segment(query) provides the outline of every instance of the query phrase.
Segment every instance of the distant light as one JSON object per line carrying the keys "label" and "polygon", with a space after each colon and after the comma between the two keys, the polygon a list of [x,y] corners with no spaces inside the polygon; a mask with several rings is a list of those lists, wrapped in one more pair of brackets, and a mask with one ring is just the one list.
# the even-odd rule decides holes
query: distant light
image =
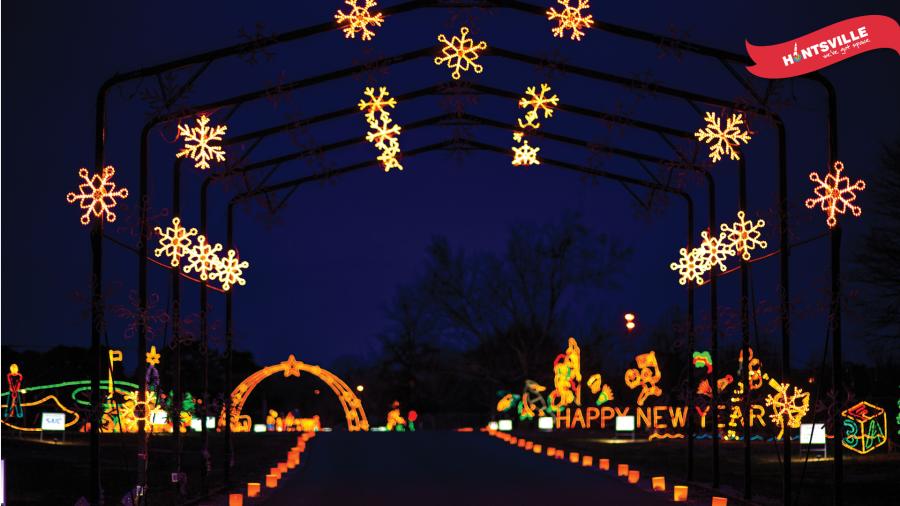
{"label": "distant light", "polygon": [[356,386],[356,390],[359,392],[363,392],[364,390],[364,386],[360,384]]}
{"label": "distant light", "polygon": [[635,315],[632,313],[626,313],[624,316],[626,329],[630,332],[631,331],[636,327],[635,319]]}
{"label": "distant light", "polygon": [[215,417],[210,416],[206,418],[206,428],[209,429],[213,428],[213,430],[216,426],[216,422]]}
{"label": "distant light", "polygon": [[318,430],[318,431],[323,432],[332,432],[332,428],[330,427],[323,427],[319,429]]}
{"label": "distant light", "polygon": [[266,432],[267,428],[265,424],[254,424],[253,427],[253,432],[258,433]]}
{"label": "distant light", "polygon": [[499,423],[498,427],[500,431],[511,431],[513,426],[512,425],[512,420],[508,419],[504,419],[499,421]]}
{"label": "distant light", "polygon": [[626,416],[617,416],[615,419],[615,430],[618,432],[630,432],[635,430],[635,417],[631,415]]}
{"label": "distant light", "polygon": [[498,430],[499,425],[498,422],[494,421],[490,421],[488,425],[489,430],[493,430],[494,431]]}
{"label": "distant light", "polygon": [[546,431],[552,431],[554,427],[554,417],[543,416],[538,418],[538,429]]}

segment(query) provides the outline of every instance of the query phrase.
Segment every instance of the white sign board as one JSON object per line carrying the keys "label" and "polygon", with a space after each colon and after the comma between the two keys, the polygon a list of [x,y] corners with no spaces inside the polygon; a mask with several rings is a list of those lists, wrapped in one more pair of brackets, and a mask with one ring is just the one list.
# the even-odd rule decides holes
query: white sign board
{"label": "white sign board", "polygon": [[825,424],[812,424],[802,423],[800,429],[800,444],[826,444]]}
{"label": "white sign board", "polygon": [[498,426],[500,431],[511,431],[513,427],[512,420],[508,419],[503,419],[505,420],[500,420]]}
{"label": "white sign board", "polygon": [[192,419],[190,423],[190,426],[193,431],[197,432],[201,432],[202,430],[202,421],[199,419]]}
{"label": "white sign board", "polygon": [[546,431],[552,431],[554,427],[554,417],[538,417],[538,429]]}
{"label": "white sign board", "polygon": [[253,432],[257,433],[266,432],[267,428],[265,424],[254,424],[253,427]]}
{"label": "white sign board", "polygon": [[156,425],[163,425],[167,423],[167,413],[161,410],[151,411],[151,424]]}
{"label": "white sign board", "polygon": [[42,414],[41,429],[45,431],[65,431],[65,413],[45,412]]}
{"label": "white sign board", "polygon": [[617,416],[615,419],[615,430],[618,432],[631,432],[635,430],[635,417],[631,415],[627,416]]}
{"label": "white sign board", "polygon": [[216,422],[215,417],[210,416],[206,418],[206,428],[209,429],[215,429],[216,427]]}

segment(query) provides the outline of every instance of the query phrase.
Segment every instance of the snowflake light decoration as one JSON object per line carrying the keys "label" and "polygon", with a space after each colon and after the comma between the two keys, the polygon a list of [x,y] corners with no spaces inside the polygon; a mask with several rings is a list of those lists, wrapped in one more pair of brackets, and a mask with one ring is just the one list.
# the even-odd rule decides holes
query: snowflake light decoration
{"label": "snowflake light decoration", "polygon": [[83,225],[89,225],[91,214],[100,219],[113,223],[116,219],[116,215],[112,210],[117,204],[116,198],[128,198],[128,190],[124,187],[117,190],[116,185],[111,179],[115,173],[114,166],[107,166],[98,174],[90,175],[88,169],[84,168],[79,169],[78,175],[84,182],[78,186],[79,193],[69,192],[66,197],[68,204],[79,202],[80,208],[84,211],[80,220]]}
{"label": "snowflake light decoration", "polygon": [[578,0],[578,5],[574,6],[570,5],[571,0],[557,0],[558,4],[563,7],[563,11],[557,12],[554,6],[546,11],[547,16],[550,21],[557,20],[558,26],[551,29],[554,37],[564,38],[566,29],[572,30],[571,36],[571,40],[580,41],[582,36],[586,34],[582,29],[590,28],[594,22],[591,14],[583,15],[580,11],[590,8],[589,0]]}
{"label": "snowflake light decoration", "polygon": [[480,73],[484,70],[482,65],[475,63],[479,56],[479,51],[485,50],[487,46],[486,42],[481,41],[476,44],[474,40],[467,37],[469,33],[469,27],[461,27],[459,36],[454,35],[449,41],[444,34],[439,34],[438,41],[443,44],[442,50],[443,56],[434,58],[434,63],[439,66],[446,63],[449,68],[453,69],[452,78],[457,80],[460,79],[462,71],[467,71],[471,68],[476,73]]}
{"label": "snowflake light decoration", "polygon": [[750,251],[757,248],[763,249],[767,248],[767,241],[760,240],[761,234],[760,229],[765,226],[765,220],[759,219],[755,224],[750,220],[745,219],[745,212],[742,210],[737,213],[738,220],[730,225],[726,224],[721,224],[721,229],[729,246],[745,260],[750,260],[751,256]]}
{"label": "snowflake light decoration", "polygon": [[225,161],[225,153],[220,146],[210,143],[214,141],[220,141],[227,130],[227,126],[223,125],[212,127],[208,126],[210,119],[205,115],[201,115],[197,120],[197,126],[193,127],[189,125],[178,125],[178,134],[185,137],[185,147],[176,154],[176,158],[188,157],[195,161],[195,168],[206,169],[210,168],[209,160],[220,162]]}
{"label": "snowflake light decoration", "polygon": [[197,243],[187,250],[187,257],[188,264],[183,267],[183,271],[188,274],[194,272],[198,274],[201,280],[205,281],[208,280],[211,273],[216,271],[220,259],[217,253],[222,250],[222,244],[211,245],[203,235],[197,236]]}
{"label": "snowflake light decoration", "polygon": [[823,181],[818,174],[814,172],[809,175],[810,180],[818,185],[814,190],[816,197],[807,199],[805,203],[806,207],[812,209],[818,204],[827,215],[826,222],[829,228],[834,228],[837,224],[837,214],[845,214],[849,208],[853,216],[860,216],[862,212],[861,208],[853,204],[857,196],[855,192],[865,190],[867,184],[862,180],[858,180],[851,185],[848,177],[842,175],[844,166],[842,162],[836,161],[833,166],[833,171],[828,173]]}
{"label": "snowflake light decoration", "polygon": [[404,170],[397,157],[400,153],[399,136],[401,132],[401,127],[393,123],[387,108],[394,108],[396,104],[396,98],[387,98],[389,93],[386,87],[381,86],[376,96],[374,87],[368,87],[364,90],[364,94],[369,97],[369,100],[360,100],[358,106],[361,111],[365,111],[365,116],[371,130],[366,135],[366,139],[382,152],[377,158],[383,165],[386,173],[392,168]]}
{"label": "snowflake light decoration", "polygon": [[695,132],[695,136],[699,141],[711,144],[709,157],[713,163],[720,161],[723,155],[728,155],[731,160],[740,160],[740,155],[736,149],[742,140],[746,145],[751,139],[750,132],[740,130],[744,123],[742,114],[734,114],[727,120],[725,129],[721,129],[721,118],[717,118],[715,112],[706,112],[704,119],[706,127]]}
{"label": "snowflake light decoration", "polygon": [[173,217],[171,226],[164,229],[158,226],[154,228],[155,232],[160,235],[159,248],[154,249],[154,255],[158,257],[165,256],[170,258],[170,265],[173,267],[179,267],[181,258],[187,255],[192,245],[192,241],[191,237],[197,235],[198,232],[196,228],[185,229],[181,225],[181,221],[179,217]]}
{"label": "snowflake light decoration", "polygon": [[670,263],[670,269],[679,273],[679,284],[684,285],[692,281],[701,286],[704,282],[702,276],[705,271],[702,266],[699,248],[695,248],[690,250],[682,247],[679,251],[679,261]]}
{"label": "snowflake light decoration", "polygon": [[154,344],[149,351],[145,353],[146,363],[151,366],[155,366],[159,364],[161,356],[157,351]]}
{"label": "snowflake light decoration", "polygon": [[703,272],[709,271],[718,266],[722,272],[727,270],[723,260],[735,254],[734,247],[726,240],[724,232],[715,236],[704,230],[701,234],[702,241],[698,254]]}
{"label": "snowflake light decoration", "polygon": [[541,83],[541,91],[538,93],[535,86],[531,86],[526,89],[525,94],[531,98],[521,97],[518,103],[519,107],[524,109],[531,108],[526,114],[526,119],[527,123],[523,124],[521,119],[518,120],[520,128],[525,128],[528,126],[535,128],[540,128],[540,123],[533,123],[537,118],[539,113],[543,112],[544,118],[548,118],[552,117],[553,111],[552,107],[558,105],[559,97],[555,94],[548,97],[546,93],[551,90],[550,86],[545,83]]}
{"label": "snowflake light decoration", "polygon": [[223,290],[228,291],[232,286],[237,285],[244,286],[247,282],[243,278],[243,270],[249,267],[249,261],[242,261],[238,258],[235,250],[229,249],[226,257],[221,258],[219,263],[216,266],[216,270],[208,275],[210,280],[217,280],[221,282]]}
{"label": "snowflake light decoration", "polygon": [[765,398],[766,406],[772,406],[773,412],[770,416],[771,420],[781,429],[776,439],[781,439],[784,433],[785,427],[795,428],[799,428],[803,417],[809,412],[809,392],[803,392],[799,387],[794,387],[793,394],[788,395],[789,384],[785,383],[781,384],[772,378],[769,383],[776,391],[775,395],[770,394]]}
{"label": "snowflake light decoration", "polygon": [[343,24],[345,25],[342,29],[346,38],[355,38],[356,33],[361,33],[361,40],[366,41],[371,40],[375,34],[368,26],[369,25],[380,27],[384,21],[383,14],[379,12],[370,12],[369,10],[377,5],[376,0],[362,0],[365,2],[361,6],[358,0],[345,0],[345,4],[352,8],[346,15],[339,9],[335,15],[335,19],[339,25]]}
{"label": "snowflake light decoration", "polygon": [[534,147],[529,145],[527,140],[523,140],[521,146],[512,148],[514,155],[512,165],[517,166],[523,166],[538,165],[541,163],[537,158],[537,154],[540,149],[539,147]]}

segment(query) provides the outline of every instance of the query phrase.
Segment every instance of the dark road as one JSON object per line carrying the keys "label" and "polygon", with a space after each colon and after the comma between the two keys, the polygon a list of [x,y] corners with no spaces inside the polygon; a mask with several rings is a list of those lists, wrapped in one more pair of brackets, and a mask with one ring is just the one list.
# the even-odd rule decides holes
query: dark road
{"label": "dark road", "polygon": [[632,485],[596,468],[587,469],[562,461],[532,454],[480,433],[419,432],[415,433],[341,433],[321,434],[312,441],[303,455],[301,466],[286,475],[275,490],[258,500],[250,500],[245,504],[288,505],[421,504],[434,505],[465,505],[564,504],[571,501],[576,504],[647,505],[671,503],[671,492],[653,493],[648,490],[649,478],[643,477],[641,485]]}

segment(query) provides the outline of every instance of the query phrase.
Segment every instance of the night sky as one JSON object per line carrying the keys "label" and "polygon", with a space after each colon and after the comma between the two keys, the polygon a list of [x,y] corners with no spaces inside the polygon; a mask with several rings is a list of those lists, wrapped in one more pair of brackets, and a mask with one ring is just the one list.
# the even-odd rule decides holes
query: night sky
{"label": "night sky", "polygon": [[[398,285],[411,282],[421,269],[428,241],[439,234],[467,252],[502,251],[511,223],[555,223],[567,211],[578,211],[595,232],[607,233],[636,251],[620,278],[621,292],[591,295],[573,303],[583,311],[600,311],[612,329],[619,332],[622,312],[634,311],[647,329],[684,300],[684,290],[668,267],[685,241],[684,203],[673,198],[648,220],[622,185],[602,179],[592,180],[549,166],[511,167],[507,155],[469,152],[460,162],[451,151],[404,158],[405,171],[386,173],[375,167],[329,182],[300,187],[273,220],[258,200],[236,212],[235,244],[251,265],[235,295],[236,349],[252,350],[261,364],[281,361],[291,352],[304,361],[329,365],[342,356],[364,357],[377,351],[376,335],[386,326],[384,311]],[[240,33],[269,35],[329,21],[342,2],[262,2],[225,4],[124,2],[58,3],[16,2],[4,6],[3,194],[2,343],[41,350],[60,344],[88,346],[90,340],[87,297],[90,260],[88,229],[78,223],[80,212],[64,198],[78,183],[78,167],[94,168],[94,107],[97,88],[111,75],[247,40]],[[430,46],[438,53],[436,36],[469,24],[476,39],[498,47],[629,77],[637,77],[730,100],[748,97],[718,62],[689,55],[664,54],[657,46],[591,30],[581,43],[552,37],[548,20],[505,9],[460,12],[449,9],[424,9],[387,18],[373,41],[345,40],[338,30],[271,48],[271,52],[213,63],[184,102],[193,106]],[[650,9],[645,2],[593,2],[594,18],[660,34],[670,34],[743,54],[745,38],[756,45],[780,43],[849,17],[867,14],[900,15],[896,2],[764,2],[745,4],[659,2]],[[823,70],[839,92],[840,157],[850,177],[869,179],[878,172],[882,145],[900,138],[897,54],[878,49]],[[528,86],[549,82],[563,104],[613,112],[687,131],[702,127],[702,111],[674,98],[647,94],[641,99],[623,87],[558,73],[550,76],[534,66],[485,55],[483,75],[465,74],[464,79],[519,94]],[[228,138],[284,122],[356,105],[366,85],[386,85],[394,96],[451,81],[448,68],[435,66],[429,57],[296,91],[277,103],[264,99],[242,107],[228,120]],[[787,122],[792,224],[797,241],[825,232],[825,215],[801,207],[813,188],[806,174],[827,169],[824,91],[806,80],[786,82],[781,95],[797,103],[779,111]],[[110,93],[107,162],[117,166],[116,180],[133,191],[108,233],[119,240],[133,245],[141,126],[153,115],[144,95],[155,83],[129,82]],[[373,159],[378,153],[361,139],[367,127],[360,112],[309,127],[306,132],[267,139],[247,158],[250,163],[299,150],[296,144],[322,144],[358,137],[356,145],[325,154],[321,161],[285,163],[267,182],[285,181],[326,168]],[[750,124],[756,135],[745,151],[750,178],[748,215],[767,218],[769,251],[777,248],[775,131],[762,120]],[[546,121],[541,130],[671,158],[672,150],[652,134],[561,111]],[[136,344],[124,336],[127,320],[116,316],[113,306],[125,304],[137,283],[137,259],[130,251],[106,242],[105,277],[108,283],[108,340],[112,346],[126,348],[126,367]],[[791,260],[793,292],[806,305],[827,300],[829,243],[823,238],[797,248]],[[151,216],[171,207],[175,125],[169,122],[150,134]],[[633,161],[546,140],[535,140],[544,156],[647,179],[647,174]],[[795,320],[794,359],[800,365],[821,354],[826,318],[820,312]],[[715,166],[719,222],[733,219],[737,208],[737,163],[725,161]],[[447,113],[446,98],[432,95],[401,101],[391,115],[401,125]],[[511,125],[520,114],[513,99],[483,95],[465,111]],[[186,224],[198,226],[200,171],[182,163],[182,217]],[[212,241],[225,243],[225,202],[240,188],[213,184],[209,234]],[[862,219],[844,218],[846,271],[852,282],[851,258],[868,226],[866,192],[860,196]],[[756,297],[776,304],[777,258],[753,264]],[[407,150],[454,137],[453,126],[432,126],[403,132],[400,145]],[[844,348],[847,359],[865,359],[865,335],[861,319],[848,310]],[[696,203],[695,240],[706,225],[706,193],[699,179],[684,181]],[[472,138],[503,147],[512,146],[509,129],[473,126]],[[169,271],[150,265],[150,289],[165,307],[169,297]],[[738,275],[730,275],[721,282],[720,305],[738,307]],[[196,284],[182,283],[186,314],[198,311]],[[223,320],[224,297],[212,293],[213,320]],[[698,290],[698,318],[708,309],[705,288]],[[214,124],[223,121],[229,110],[210,111]],[[737,71],[761,89],[763,83],[738,66]],[[248,144],[230,147],[229,157],[238,158]],[[173,76],[183,82],[190,69]],[[153,345],[163,342],[162,327]]]}

